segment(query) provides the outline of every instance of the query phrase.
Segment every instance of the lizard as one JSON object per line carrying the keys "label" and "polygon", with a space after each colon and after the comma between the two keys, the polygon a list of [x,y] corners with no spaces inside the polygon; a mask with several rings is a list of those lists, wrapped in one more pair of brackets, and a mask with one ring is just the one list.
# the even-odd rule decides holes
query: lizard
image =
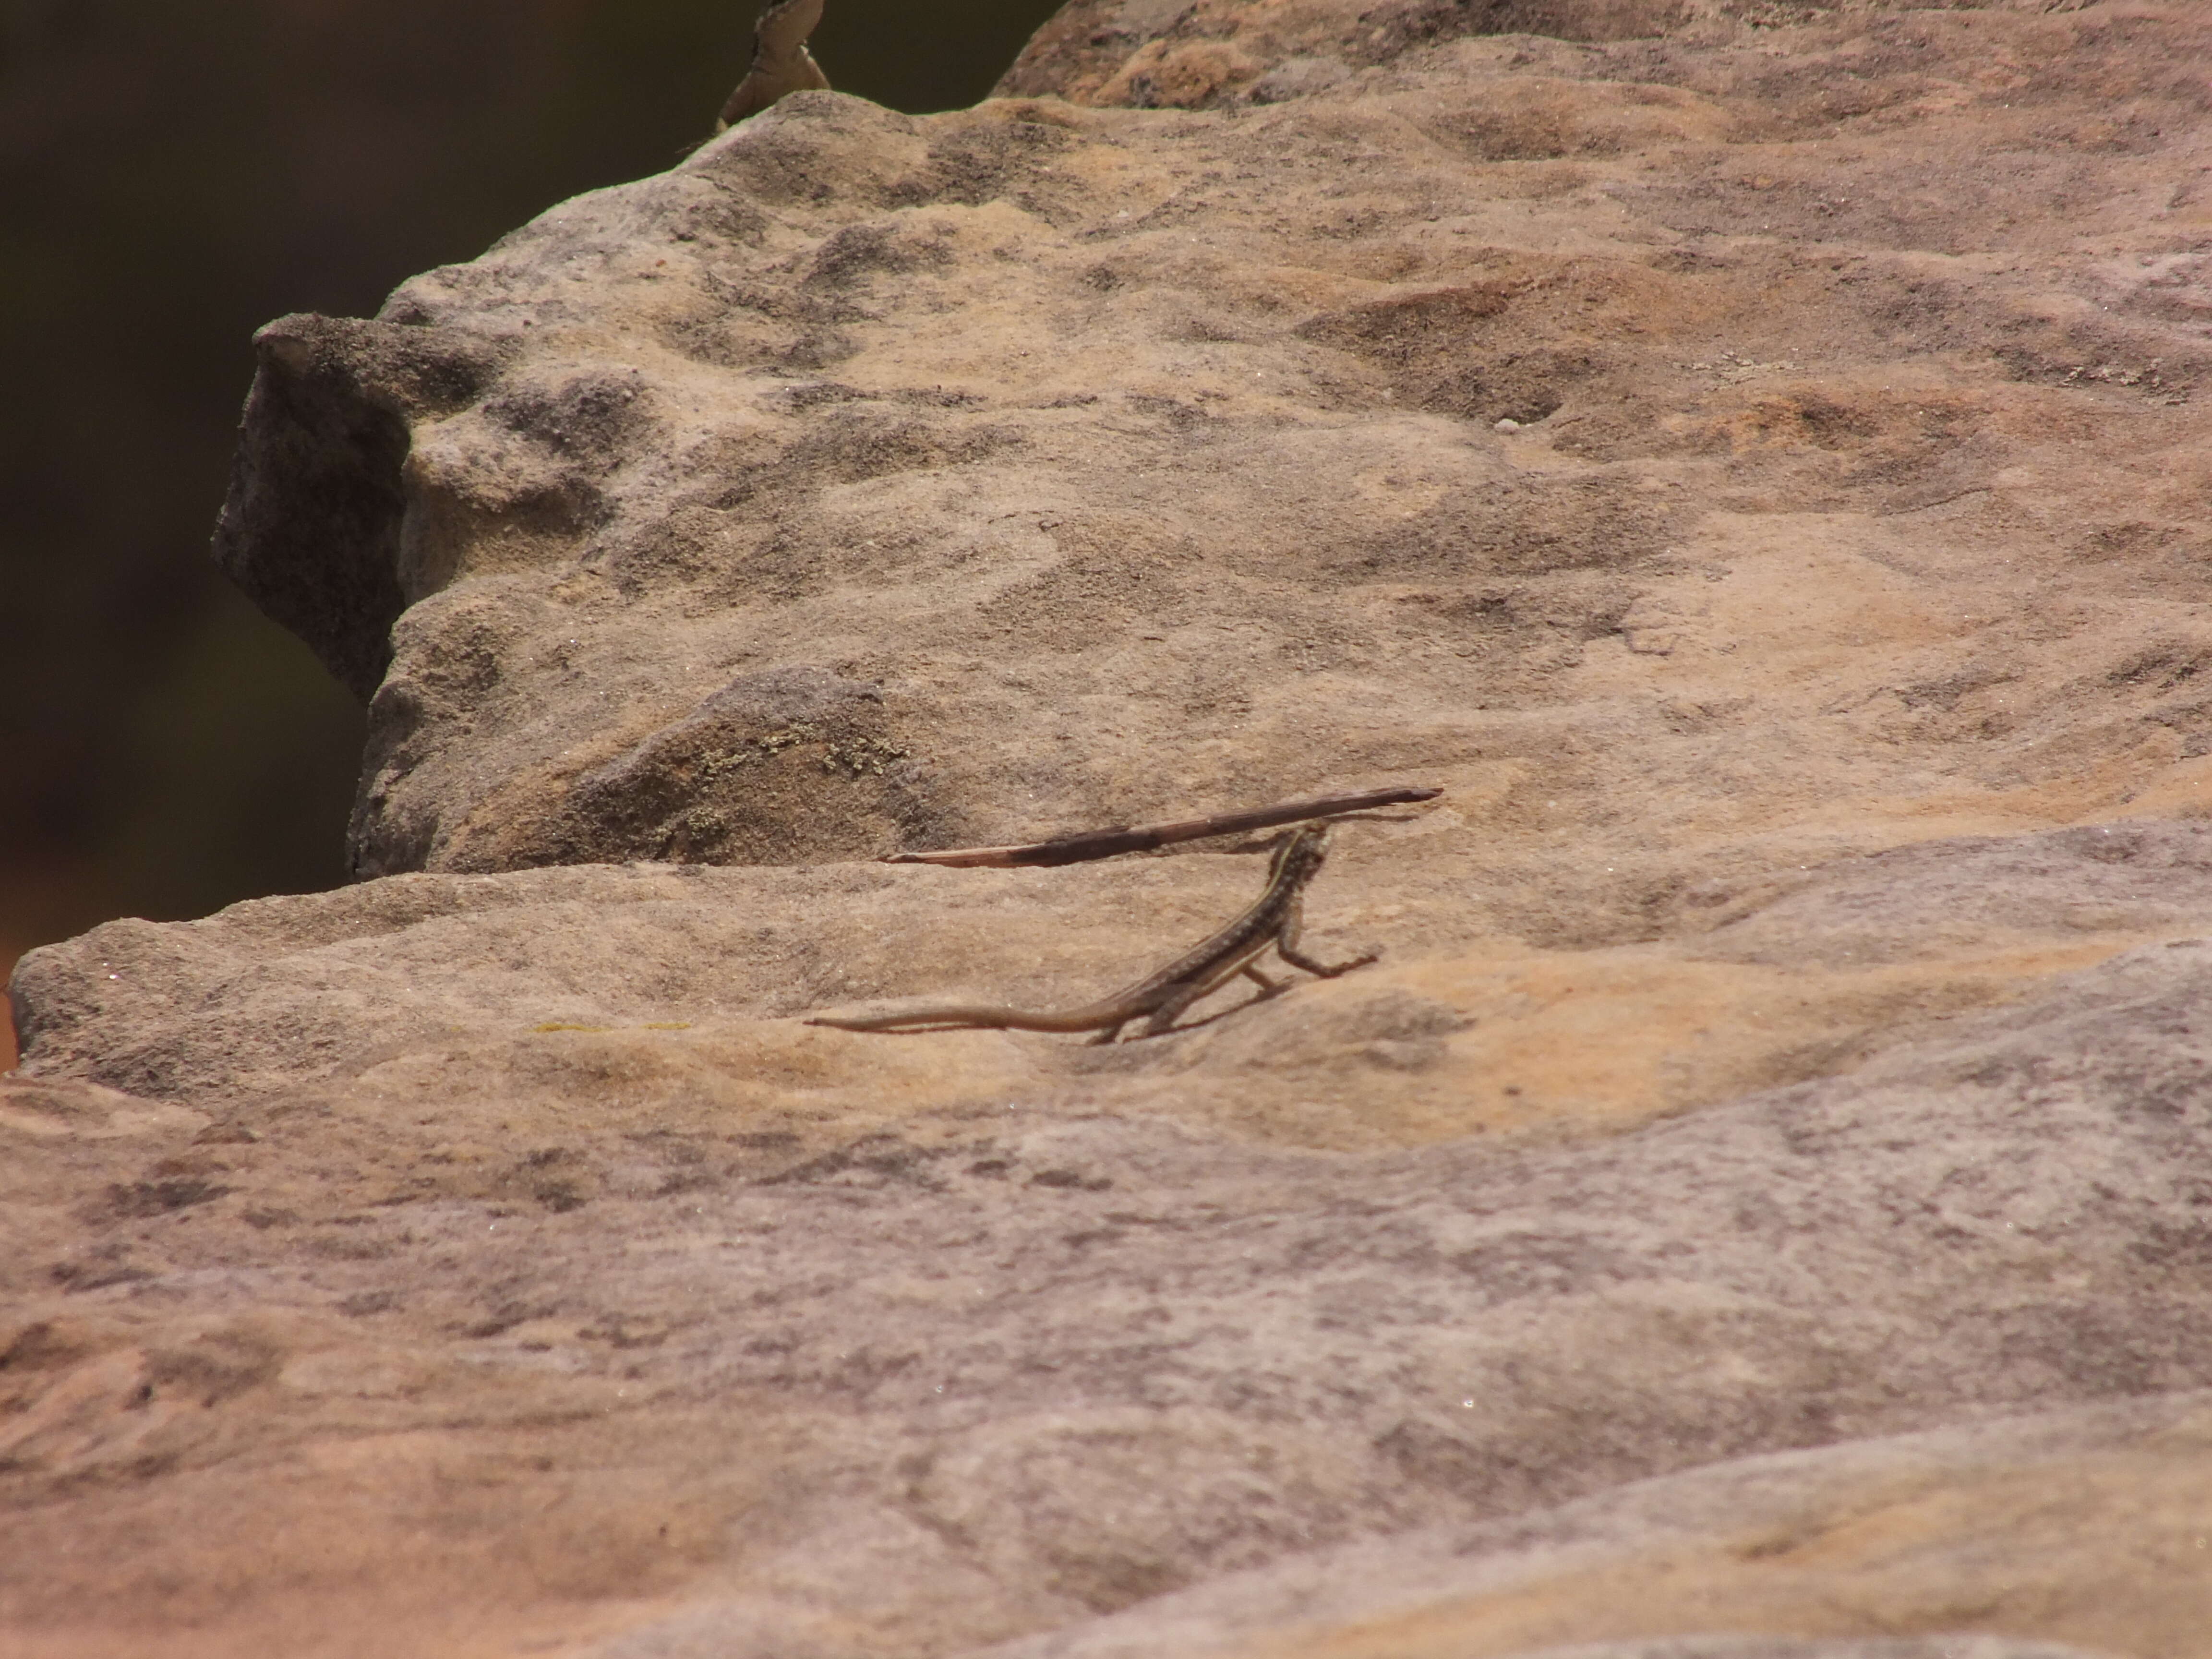
{"label": "lizard", "polygon": [[825,0],[774,0],[760,15],[754,31],[754,54],[746,74],[725,103],[715,128],[718,133],[763,110],[790,92],[809,89],[827,89],[830,83],[807,49],[806,41],[820,21]]}
{"label": "lizard", "polygon": [[1255,962],[1272,945],[1284,962],[1320,977],[1333,978],[1377,959],[1372,953],[1332,967],[1298,951],[1304,890],[1323,866],[1330,828],[1326,823],[1304,826],[1281,839],[1273,855],[1265,890],[1248,910],[1164,968],[1116,994],[1085,1006],[1060,1012],[1032,1012],[995,1004],[952,1004],[870,1016],[817,1016],[805,1023],[862,1031],[976,1028],[1066,1032],[1096,1030],[1093,1043],[1111,1043],[1127,1023],[1144,1018],[1144,1036],[1163,1034],[1192,1005],[1240,973],[1261,987],[1263,997],[1276,995],[1286,988],[1260,973]]}

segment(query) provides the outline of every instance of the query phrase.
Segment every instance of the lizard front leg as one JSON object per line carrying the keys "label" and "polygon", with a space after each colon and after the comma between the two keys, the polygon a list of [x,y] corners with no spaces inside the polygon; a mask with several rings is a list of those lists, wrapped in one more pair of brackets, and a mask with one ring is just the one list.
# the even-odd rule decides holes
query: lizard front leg
{"label": "lizard front leg", "polygon": [[1370,952],[1334,967],[1302,953],[1297,947],[1302,929],[1302,915],[1298,909],[1292,909],[1285,918],[1275,941],[1276,952],[1285,962],[1319,977],[1332,978],[1378,960],[1378,954]]}
{"label": "lizard front leg", "polygon": [[1318,977],[1332,978],[1379,960],[1379,954],[1370,952],[1333,966],[1301,954],[1295,948],[1278,944],[1278,951],[1285,961]]}
{"label": "lizard front leg", "polygon": [[1289,988],[1287,982],[1273,980],[1261,972],[1255,965],[1248,963],[1240,970],[1243,975],[1252,980],[1261,988],[1261,1000],[1282,994]]}

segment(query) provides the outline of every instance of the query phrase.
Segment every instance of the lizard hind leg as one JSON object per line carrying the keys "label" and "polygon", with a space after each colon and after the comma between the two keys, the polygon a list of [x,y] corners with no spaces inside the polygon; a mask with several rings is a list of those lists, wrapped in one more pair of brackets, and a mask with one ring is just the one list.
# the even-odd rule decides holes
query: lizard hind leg
{"label": "lizard hind leg", "polygon": [[[1160,1035],[1170,1030],[1176,1021],[1194,1004],[1219,987],[1224,981],[1198,981],[1182,988],[1149,1017],[1141,1035],[1147,1037]],[[1290,988],[1287,983],[1273,981],[1259,971],[1255,965],[1248,963],[1237,971],[1255,981],[1262,989],[1254,1001],[1266,1000]]]}
{"label": "lizard hind leg", "polygon": [[1143,1029],[1141,1036],[1147,1037],[1161,1035],[1170,1030],[1181,1015],[1214,987],[1204,981],[1198,981],[1182,987],[1151,1014]]}

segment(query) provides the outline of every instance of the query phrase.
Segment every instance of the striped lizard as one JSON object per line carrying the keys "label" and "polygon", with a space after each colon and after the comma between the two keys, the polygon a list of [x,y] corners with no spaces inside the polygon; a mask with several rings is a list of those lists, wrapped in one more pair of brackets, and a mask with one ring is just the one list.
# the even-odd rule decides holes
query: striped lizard
{"label": "striped lizard", "polygon": [[805,1023],[862,1031],[977,1028],[1065,1032],[1096,1030],[1095,1043],[1111,1043],[1127,1023],[1145,1018],[1144,1036],[1163,1034],[1192,1005],[1238,974],[1254,980],[1269,997],[1286,988],[1260,973],[1255,962],[1272,945],[1284,962],[1321,977],[1334,977],[1376,959],[1371,953],[1333,967],[1299,952],[1303,893],[1325,861],[1330,826],[1325,823],[1304,826],[1283,838],[1273,856],[1266,887],[1257,901],[1241,915],[1158,972],[1100,1001],[1062,1012],[1033,1012],[994,1004],[954,1004],[867,1016],[817,1016]]}

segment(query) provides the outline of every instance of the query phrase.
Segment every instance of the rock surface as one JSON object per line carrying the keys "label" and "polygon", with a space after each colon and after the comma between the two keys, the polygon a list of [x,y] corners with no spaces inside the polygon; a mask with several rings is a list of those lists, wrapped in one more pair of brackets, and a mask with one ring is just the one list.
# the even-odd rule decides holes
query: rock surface
{"label": "rock surface", "polygon": [[[794,95],[659,178],[567,203],[471,264],[410,282],[376,319],[287,319],[267,330],[217,556],[373,707],[349,887],[163,927],[126,920],[26,958],[9,988],[27,1062],[2,1083],[0,1627],[24,1654],[592,1654],[616,1659],[1203,1654],[1631,1659],[2194,1659],[2212,1605],[2212,740],[2202,378],[2212,359],[2212,25],[2186,5],[1925,11],[1576,0],[1509,3],[1076,0],[977,110],[915,119],[826,92]],[[1259,862],[1237,843],[1055,871],[883,866],[867,856],[1410,780],[1447,795],[1346,826],[1307,908],[1316,950],[1382,949],[1380,965],[1115,1048],[1007,1032],[881,1037],[799,1024],[824,1006],[957,993],[1073,1003],[1137,975],[1250,901]]]}

